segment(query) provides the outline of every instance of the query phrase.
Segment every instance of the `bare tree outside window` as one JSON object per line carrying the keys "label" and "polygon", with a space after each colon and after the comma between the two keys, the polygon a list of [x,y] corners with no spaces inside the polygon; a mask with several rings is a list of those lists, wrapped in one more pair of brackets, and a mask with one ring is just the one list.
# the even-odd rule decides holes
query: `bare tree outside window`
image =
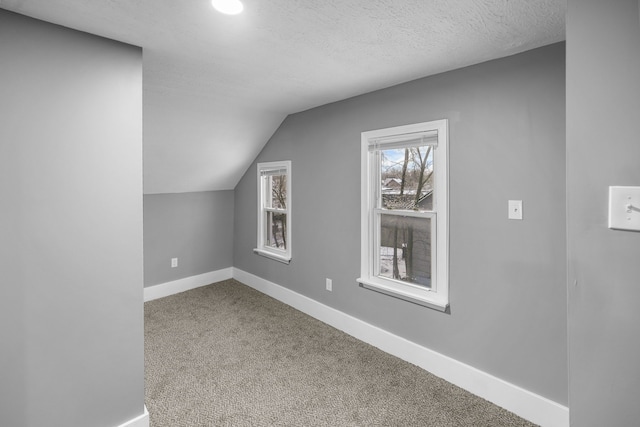
{"label": "bare tree outside window", "polygon": [[384,210],[394,211],[423,212],[431,211],[433,207],[433,146],[421,146],[380,150],[381,203],[382,212],[380,223],[380,275],[386,277],[428,287],[431,283],[431,229],[430,218],[423,218],[407,215],[385,214]]}
{"label": "bare tree outside window", "polygon": [[[280,213],[268,212],[269,215],[268,222],[271,226],[266,229],[271,231],[267,238],[268,244],[273,247],[285,249],[287,244],[286,237],[286,226],[287,228],[286,214]],[[272,208],[281,209],[286,209],[286,202],[287,198],[286,187],[286,175],[276,175],[269,177],[270,180]]]}

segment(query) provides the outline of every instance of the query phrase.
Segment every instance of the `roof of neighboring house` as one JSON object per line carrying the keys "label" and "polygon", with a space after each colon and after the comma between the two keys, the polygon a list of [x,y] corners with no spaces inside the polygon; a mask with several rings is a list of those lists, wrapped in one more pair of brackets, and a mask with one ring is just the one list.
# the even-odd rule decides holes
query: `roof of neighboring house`
{"label": "roof of neighboring house", "polygon": [[416,210],[420,207],[421,204],[433,194],[433,190],[429,190],[420,197],[416,204],[416,194],[392,194],[387,193],[382,195],[383,199],[383,204],[386,208],[391,209]]}
{"label": "roof of neighboring house", "polygon": [[384,187],[388,187],[390,185],[401,186],[401,180],[397,178],[388,178],[383,181],[383,185]]}

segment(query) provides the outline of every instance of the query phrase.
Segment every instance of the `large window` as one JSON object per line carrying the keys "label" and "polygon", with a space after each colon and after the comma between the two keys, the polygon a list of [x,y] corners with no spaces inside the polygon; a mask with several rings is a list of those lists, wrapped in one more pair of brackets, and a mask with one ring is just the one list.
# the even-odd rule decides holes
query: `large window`
{"label": "large window", "polygon": [[362,132],[362,181],[361,276],[358,280],[363,287],[444,311],[448,305],[448,248],[447,207],[448,203],[447,184],[447,119],[372,131]]}
{"label": "large window", "polygon": [[262,163],[257,164],[258,216],[257,248],[253,251],[259,254],[282,262],[289,263],[291,259],[291,161],[286,161]]}

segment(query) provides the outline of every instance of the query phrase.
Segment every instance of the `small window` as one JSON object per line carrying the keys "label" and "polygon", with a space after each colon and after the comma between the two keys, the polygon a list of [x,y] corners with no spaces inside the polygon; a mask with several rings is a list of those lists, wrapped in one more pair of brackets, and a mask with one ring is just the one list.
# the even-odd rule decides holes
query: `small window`
{"label": "small window", "polygon": [[363,132],[361,141],[362,191],[361,216],[361,276],[358,280],[363,287],[444,311],[448,305],[448,245],[447,210],[448,205],[447,182],[447,120],[429,122],[378,130]]}
{"label": "small window", "polygon": [[291,161],[285,161],[279,162],[259,163],[257,167],[258,212],[257,243],[256,253],[289,264],[291,257]]}

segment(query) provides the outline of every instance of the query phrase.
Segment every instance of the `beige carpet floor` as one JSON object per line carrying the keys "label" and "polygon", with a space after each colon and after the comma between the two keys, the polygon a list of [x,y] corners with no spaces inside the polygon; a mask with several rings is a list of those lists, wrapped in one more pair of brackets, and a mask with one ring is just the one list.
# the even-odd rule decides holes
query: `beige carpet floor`
{"label": "beige carpet floor", "polygon": [[145,303],[145,396],[152,427],[213,426],[532,426],[532,424],[417,367],[379,350],[252,289],[234,280],[230,280]]}

